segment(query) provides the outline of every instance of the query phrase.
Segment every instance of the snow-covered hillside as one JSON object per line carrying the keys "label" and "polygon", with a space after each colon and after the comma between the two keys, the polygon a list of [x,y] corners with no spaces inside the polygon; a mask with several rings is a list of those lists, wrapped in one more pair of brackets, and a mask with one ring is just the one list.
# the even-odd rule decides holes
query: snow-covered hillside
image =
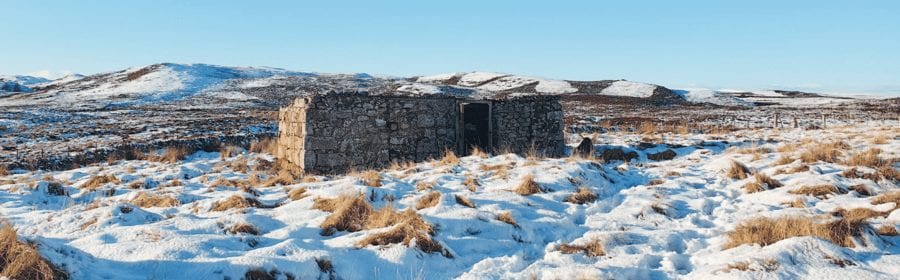
{"label": "snow-covered hillside", "polygon": [[714,90],[698,88],[694,88],[692,89],[685,89],[675,90],[676,93],[684,97],[688,101],[694,103],[707,103],[725,106],[743,106],[748,107],[753,105],[752,103]]}
{"label": "snow-covered hillside", "polygon": [[[606,161],[579,158],[541,159],[510,155],[454,157],[343,176],[307,176],[300,182],[285,182],[271,170],[271,155],[242,152],[226,154],[199,152],[173,164],[141,160],[119,161],[55,172],[21,170],[0,178],[0,214],[16,226],[21,238],[35,243],[42,255],[68,272],[72,279],[242,279],[254,271],[284,279],[450,279],[897,279],[900,275],[900,253],[896,231],[900,218],[898,178],[878,163],[854,162],[851,156],[877,148],[876,159],[900,158],[900,130],[890,126],[858,126],[827,130],[752,130],[720,135],[686,134],[660,135],[667,144],[645,144],[645,135],[613,134],[598,135],[597,155]],[[733,232],[757,218],[805,217],[824,224],[852,217],[841,209],[865,213],[847,234],[849,239],[836,243],[816,232],[761,244],[733,244]],[[838,140],[839,158],[827,161],[805,159],[806,153]],[[361,224],[327,230],[337,217],[363,217]],[[616,157],[633,152],[636,159],[625,163]],[[745,165],[744,176],[734,170],[734,164]],[[823,185],[824,191],[808,190]]]}

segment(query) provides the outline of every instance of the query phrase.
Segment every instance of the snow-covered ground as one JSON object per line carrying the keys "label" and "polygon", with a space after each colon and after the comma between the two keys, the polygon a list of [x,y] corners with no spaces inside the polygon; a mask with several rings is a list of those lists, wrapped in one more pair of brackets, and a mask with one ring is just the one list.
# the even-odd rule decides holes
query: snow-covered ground
{"label": "snow-covered ground", "polygon": [[[897,279],[900,275],[900,238],[865,232],[854,248],[845,248],[815,237],[794,237],[767,246],[744,245],[724,250],[727,234],[743,221],[757,217],[824,216],[840,208],[865,208],[892,212],[887,217],[867,219],[872,228],[898,225],[900,213],[892,203],[873,205],[871,198],[854,191],[818,197],[790,194],[792,190],[808,185],[831,184],[844,189],[861,184],[875,195],[900,190],[896,181],[842,177],[846,165],[820,162],[809,164],[807,171],[777,172],[804,164],[798,160],[784,165],[777,162],[782,155],[795,156],[818,141],[841,140],[850,145],[845,155],[871,148],[880,148],[882,159],[895,160],[900,156],[900,130],[893,127],[838,127],[827,130],[749,130],[726,135],[661,135],[658,146],[643,144],[647,135],[609,134],[597,137],[597,150],[621,149],[638,153],[631,163],[572,158],[539,159],[508,155],[462,157],[458,163],[435,161],[379,171],[381,187],[369,187],[353,176],[315,176],[314,182],[268,187],[255,183],[273,177],[262,164],[273,159],[270,155],[245,152],[229,157],[200,151],[174,164],[138,160],[113,162],[57,172],[17,172],[0,178],[0,214],[17,228],[21,237],[37,244],[43,256],[67,270],[73,279],[241,279],[250,268],[279,271],[278,277],[329,278],[317,263],[331,262],[334,276],[343,279],[608,279],[711,279],[715,278],[768,279]],[[401,244],[358,246],[361,239],[389,230],[384,227],[322,236],[320,226],[331,213],[313,208],[314,200],[362,193],[376,210],[391,204],[398,210],[412,208],[432,190],[441,194],[436,205],[414,211],[437,229],[433,237],[449,254],[427,253]],[[748,194],[742,187],[753,179],[734,180],[724,175],[733,160],[783,183],[785,187]],[[560,247],[566,244],[582,245],[595,241],[602,243],[604,255],[562,254]],[[177,199],[176,206],[141,207],[133,200],[144,193]],[[233,196],[256,199],[260,206],[214,211],[215,205]],[[512,192],[528,174],[546,191],[524,196]],[[581,187],[599,196],[595,201],[581,205],[564,201]],[[112,174],[118,180],[91,191],[83,188],[90,177]],[[254,226],[259,234],[229,233],[229,229],[242,222]],[[673,160],[653,161],[647,157],[671,148],[677,155]],[[52,182],[60,183],[67,195],[48,195]],[[292,201],[287,193],[298,188],[306,188],[305,197]],[[507,212],[516,221],[514,225],[497,220]],[[800,144],[795,152],[778,152],[779,147]],[[470,199],[475,208],[464,206],[456,197]],[[787,206],[798,198],[806,207]],[[466,184],[467,178],[478,183],[473,189]],[[249,184],[253,189],[231,186]]]}

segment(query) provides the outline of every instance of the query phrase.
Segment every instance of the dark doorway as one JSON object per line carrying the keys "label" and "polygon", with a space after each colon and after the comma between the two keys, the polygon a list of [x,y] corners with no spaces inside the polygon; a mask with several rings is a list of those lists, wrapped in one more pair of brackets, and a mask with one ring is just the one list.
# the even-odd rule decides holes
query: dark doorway
{"label": "dark doorway", "polygon": [[477,147],[483,151],[491,152],[491,145],[490,111],[490,105],[486,103],[467,103],[462,105],[462,136],[463,150],[461,154],[468,155],[473,147]]}

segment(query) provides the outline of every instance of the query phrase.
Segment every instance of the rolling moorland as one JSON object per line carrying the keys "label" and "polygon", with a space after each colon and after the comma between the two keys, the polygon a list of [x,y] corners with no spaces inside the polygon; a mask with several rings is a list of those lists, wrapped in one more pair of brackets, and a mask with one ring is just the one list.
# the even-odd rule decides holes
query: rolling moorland
{"label": "rolling moorland", "polygon": [[[680,89],[626,80],[564,81],[488,72],[466,72],[416,77],[387,77],[364,74],[327,74],[268,68],[165,63],[88,76],[74,75],[54,81],[26,76],[0,76],[0,215],[5,220],[0,236],[1,275],[26,279],[309,279],[799,279],[895,279],[899,277],[900,169],[900,99],[836,96],[804,92]],[[568,142],[573,148],[585,137],[593,139],[593,153],[557,158],[476,151],[465,157],[451,153],[425,162],[399,162],[383,170],[362,170],[342,175],[295,174],[279,166],[273,155],[276,110],[299,96],[347,91],[369,94],[486,97],[549,94],[562,96]]]}

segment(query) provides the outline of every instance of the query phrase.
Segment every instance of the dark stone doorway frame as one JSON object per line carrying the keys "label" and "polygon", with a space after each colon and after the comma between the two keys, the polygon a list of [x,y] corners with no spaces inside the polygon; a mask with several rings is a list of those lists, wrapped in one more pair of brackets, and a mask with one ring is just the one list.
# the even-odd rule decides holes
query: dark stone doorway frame
{"label": "dark stone doorway frame", "polygon": [[463,101],[459,103],[459,111],[458,144],[458,152],[462,155],[469,155],[473,146],[476,146],[482,150],[487,152],[491,152],[493,147],[493,129],[492,102],[488,101]]}

